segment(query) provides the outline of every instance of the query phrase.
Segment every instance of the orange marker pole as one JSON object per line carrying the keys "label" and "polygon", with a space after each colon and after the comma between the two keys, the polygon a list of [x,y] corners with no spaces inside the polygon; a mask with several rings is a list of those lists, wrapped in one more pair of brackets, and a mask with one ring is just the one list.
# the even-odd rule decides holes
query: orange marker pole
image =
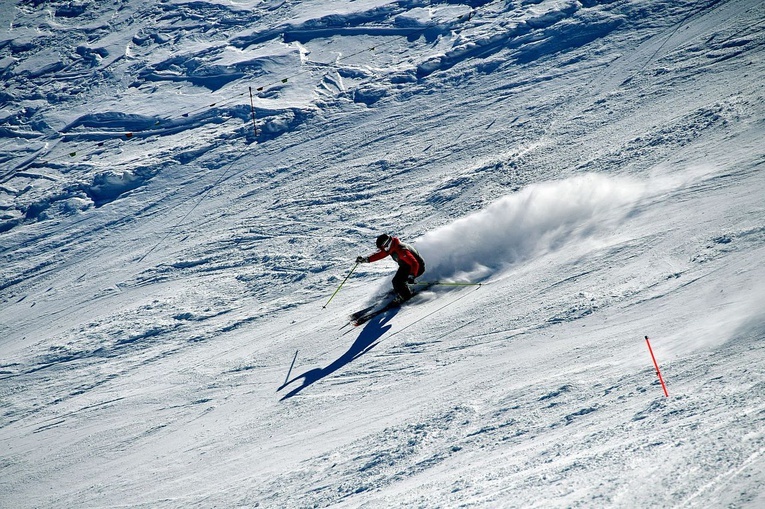
{"label": "orange marker pole", "polygon": [[657,362],[651,347],[650,342],[648,336],[644,336],[652,359],[659,379],[663,389],[666,398],[668,396],[668,392]]}

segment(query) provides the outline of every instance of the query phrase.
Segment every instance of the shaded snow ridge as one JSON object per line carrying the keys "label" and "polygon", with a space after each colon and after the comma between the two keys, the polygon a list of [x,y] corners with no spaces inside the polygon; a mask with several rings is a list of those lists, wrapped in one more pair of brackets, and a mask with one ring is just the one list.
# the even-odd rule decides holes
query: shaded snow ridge
{"label": "shaded snow ridge", "polygon": [[550,251],[559,249],[573,241],[583,241],[613,227],[627,215],[645,192],[646,184],[634,179],[609,177],[597,174],[586,174],[574,178],[531,185],[517,193],[503,197],[484,209],[426,234],[415,244],[427,263],[427,280],[443,280],[482,281],[514,264]]}

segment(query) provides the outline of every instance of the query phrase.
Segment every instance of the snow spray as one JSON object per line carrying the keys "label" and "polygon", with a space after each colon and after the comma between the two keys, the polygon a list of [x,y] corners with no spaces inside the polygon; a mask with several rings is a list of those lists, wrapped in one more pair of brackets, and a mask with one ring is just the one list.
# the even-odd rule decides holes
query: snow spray
{"label": "snow spray", "polygon": [[561,248],[569,242],[581,242],[625,218],[645,192],[645,184],[633,179],[589,173],[563,180],[532,184],[517,192],[499,199],[487,207],[428,233],[414,243],[428,266],[427,273],[429,278],[474,281],[483,280],[512,265]]}

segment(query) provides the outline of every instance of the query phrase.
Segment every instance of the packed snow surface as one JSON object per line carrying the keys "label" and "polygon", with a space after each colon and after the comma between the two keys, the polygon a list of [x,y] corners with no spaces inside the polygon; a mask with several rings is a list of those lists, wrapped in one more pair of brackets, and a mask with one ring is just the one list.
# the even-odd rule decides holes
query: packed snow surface
{"label": "packed snow surface", "polygon": [[[111,2],[8,0],[0,9],[0,508],[130,507],[401,507],[765,507],[765,4],[760,0],[124,0]],[[374,239],[385,231],[417,247],[427,263],[421,282],[439,281],[404,305],[355,328],[347,317],[388,290],[396,265],[390,258],[354,267],[356,256],[374,253]],[[666,398],[650,354],[650,344],[669,393]]]}

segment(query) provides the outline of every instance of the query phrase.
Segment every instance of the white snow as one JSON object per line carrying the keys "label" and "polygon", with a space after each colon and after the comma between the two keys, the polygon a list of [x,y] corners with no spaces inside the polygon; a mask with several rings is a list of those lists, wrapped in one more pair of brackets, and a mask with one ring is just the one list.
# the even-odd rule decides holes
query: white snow
{"label": "white snow", "polygon": [[[757,0],[443,0],[102,1],[15,1],[0,8],[0,508],[157,507],[765,507],[765,144],[765,4]],[[390,259],[358,267],[328,305],[329,298],[382,231],[417,246],[428,265],[422,280],[482,282],[482,286],[433,286],[406,305],[355,329],[346,317],[388,286],[396,265]],[[670,393],[665,399],[645,343],[648,336]]]}

